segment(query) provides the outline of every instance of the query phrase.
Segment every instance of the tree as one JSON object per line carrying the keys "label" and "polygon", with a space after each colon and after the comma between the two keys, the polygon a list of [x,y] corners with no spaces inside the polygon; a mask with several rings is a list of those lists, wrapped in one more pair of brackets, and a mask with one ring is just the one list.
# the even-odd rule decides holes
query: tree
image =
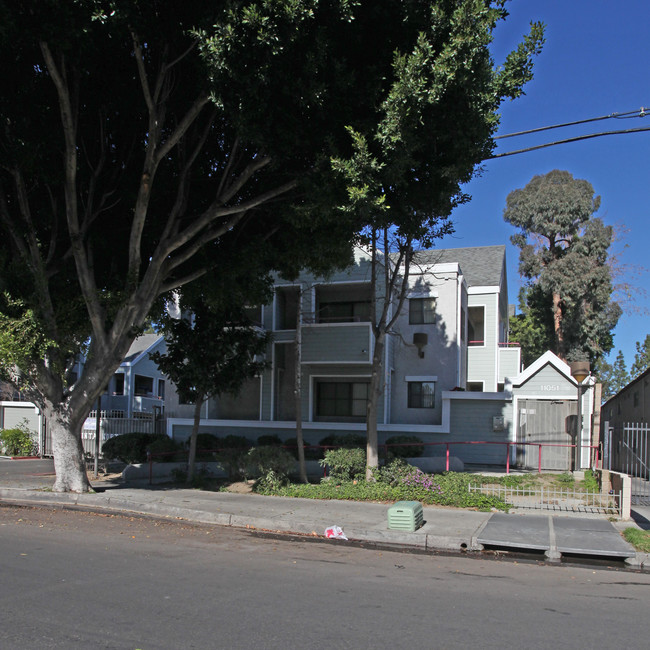
{"label": "tree", "polygon": [[622,388],[628,384],[630,380],[630,376],[627,371],[623,353],[619,350],[614,363],[610,364],[602,358],[598,360],[594,372],[602,386],[602,401],[605,402],[619,392]]}
{"label": "tree", "polygon": [[257,278],[249,278],[253,286],[242,278],[222,278],[218,279],[219,291],[215,291],[215,283],[208,284],[207,291],[192,284],[180,298],[179,305],[182,315],[179,319],[168,315],[161,320],[161,330],[164,334],[167,348],[164,354],[157,352],[150,356],[175,385],[179,395],[183,401],[194,404],[194,420],[190,438],[187,481],[191,484],[194,474],[197,437],[200,423],[202,406],[208,398],[226,393],[237,394],[245,382],[263,370],[267,363],[261,358],[270,339],[246,316],[246,301],[257,297],[261,305],[269,287]]}
{"label": "tree", "polygon": [[635,345],[636,349],[634,361],[632,365],[630,373],[632,378],[636,378],[647,369],[650,367],[650,335],[647,335],[642,345],[638,340]]}
{"label": "tree", "polygon": [[[595,197],[592,185],[584,180],[574,179],[570,172],[555,170],[543,176],[536,176],[522,189],[515,190],[508,195],[504,215],[506,221],[520,230],[510,240],[521,249],[519,271],[527,283],[525,291],[527,309],[518,323],[519,331],[533,331],[536,345],[542,341],[562,359],[589,357],[593,363],[613,347],[612,333],[622,310],[611,298],[613,291],[608,253],[612,238],[612,229],[594,215],[600,206],[600,197]],[[549,328],[549,315],[552,315],[552,328]]]}
{"label": "tree", "polygon": [[[461,191],[461,185],[471,179],[481,161],[488,158],[494,146],[493,136],[498,124],[497,110],[505,97],[513,99],[521,94],[523,85],[532,78],[532,57],[540,51],[543,38],[542,25],[533,24],[529,35],[507,58],[503,68],[496,70],[488,48],[496,24],[506,16],[502,2],[430,3],[432,21],[423,24],[413,51],[398,54],[394,63],[400,77],[384,100],[379,120],[364,129],[349,127],[353,145],[351,157],[334,159],[334,169],[344,177],[349,197],[342,211],[362,215],[367,226],[361,233],[360,242],[369,248],[372,256],[372,308],[371,323],[374,336],[371,377],[366,415],[368,479],[378,463],[377,405],[385,385],[383,368],[386,340],[403,305],[408,289],[410,267],[417,248],[430,248],[434,241],[452,230],[448,217],[454,208],[470,199]],[[421,154],[426,162],[416,166]]]}
{"label": "tree", "polygon": [[[460,197],[459,183],[469,180],[475,165],[491,151],[500,98],[516,96],[530,75],[531,55],[538,50],[542,30],[538,25],[497,72],[487,49],[493,26],[507,15],[502,1],[350,3],[346,0],[255,2],[76,0],[69,2],[0,0],[0,60],[10,92],[0,94],[0,220],[3,236],[0,245],[0,350],[5,374],[28,391],[47,417],[53,437],[57,492],[88,490],[80,434],[83,420],[147,318],[172,291],[209,273],[216,277],[223,269],[223,250],[231,250],[228,261],[245,266],[248,260],[236,251],[253,249],[266,268],[296,275],[303,266],[319,273],[350,260],[350,243],[368,220],[358,185],[332,168],[331,159],[360,163],[360,142],[386,166],[366,189],[394,211],[394,224],[406,216],[444,214]],[[84,354],[84,370],[74,383],[69,372],[76,358]]]}

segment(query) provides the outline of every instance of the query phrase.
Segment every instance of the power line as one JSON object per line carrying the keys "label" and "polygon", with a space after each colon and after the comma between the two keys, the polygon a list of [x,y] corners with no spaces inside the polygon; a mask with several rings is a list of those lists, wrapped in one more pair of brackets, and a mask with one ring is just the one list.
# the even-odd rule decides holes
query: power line
{"label": "power line", "polygon": [[492,155],[487,157],[486,159],[493,159],[527,152],[558,145],[602,136],[633,133],[648,131],[650,131],[650,127],[640,127],[640,128],[602,132],[583,135],[534,146],[526,148]]}
{"label": "power line", "polygon": [[648,107],[642,107],[638,110],[623,112],[617,112],[602,116],[564,123],[546,126],[528,130],[495,136],[495,140],[541,132],[554,129],[584,124],[599,121],[610,119],[627,119],[646,116],[648,111]]}

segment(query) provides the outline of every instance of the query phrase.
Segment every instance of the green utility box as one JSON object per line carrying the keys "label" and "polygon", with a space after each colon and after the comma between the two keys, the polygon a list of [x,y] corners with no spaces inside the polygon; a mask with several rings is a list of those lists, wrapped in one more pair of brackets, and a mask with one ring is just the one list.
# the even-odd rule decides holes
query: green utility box
{"label": "green utility box", "polygon": [[388,529],[404,530],[414,532],[424,524],[422,504],[417,501],[399,501],[389,508],[388,513]]}

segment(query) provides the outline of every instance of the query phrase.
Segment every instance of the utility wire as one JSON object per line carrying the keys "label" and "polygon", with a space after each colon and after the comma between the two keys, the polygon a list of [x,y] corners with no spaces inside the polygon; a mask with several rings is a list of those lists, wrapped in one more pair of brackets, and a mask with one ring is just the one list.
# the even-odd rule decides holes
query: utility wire
{"label": "utility wire", "polygon": [[650,127],[642,127],[640,128],[602,132],[584,135],[534,146],[526,148],[492,155],[487,157],[486,159],[493,159],[527,152],[562,144],[569,143],[592,138],[610,135],[634,133],[648,131],[650,131]]}
{"label": "utility wire", "polygon": [[540,132],[560,128],[610,119],[628,119],[638,117],[645,117],[648,111],[648,107],[642,107],[638,110],[619,113],[617,112],[602,116],[553,125],[546,126],[518,132],[495,136],[495,140]]}

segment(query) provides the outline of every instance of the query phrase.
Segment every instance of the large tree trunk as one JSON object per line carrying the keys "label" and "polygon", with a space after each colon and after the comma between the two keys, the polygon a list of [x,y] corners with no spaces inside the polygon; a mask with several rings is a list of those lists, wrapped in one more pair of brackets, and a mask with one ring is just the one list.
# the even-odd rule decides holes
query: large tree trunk
{"label": "large tree trunk", "polygon": [[65,403],[60,404],[46,404],[44,410],[48,425],[51,434],[56,478],[53,488],[54,492],[88,492],[91,487],[87,475],[81,438],[81,432],[86,413],[72,413]]}
{"label": "large tree trunk", "polygon": [[563,310],[561,296],[557,293],[553,292],[553,308],[554,330],[556,346],[556,353],[558,357],[564,361],[566,361],[566,354],[565,343],[562,326]]}
{"label": "large tree trunk", "polygon": [[302,422],[302,368],[301,364],[302,356],[302,306],[303,292],[301,288],[299,290],[296,322],[295,353],[294,397],[295,401],[296,435],[299,469],[299,474],[301,482],[308,483],[305,459]]}
{"label": "large tree trunk", "polygon": [[204,397],[201,395],[196,398],[194,413],[194,418],[192,430],[190,438],[190,445],[188,459],[187,482],[190,485],[194,476],[197,444],[197,439],[201,416],[201,411],[204,401]]}
{"label": "large tree trunk", "polygon": [[373,476],[373,469],[378,467],[379,463],[378,446],[378,433],[377,428],[378,422],[377,409],[379,401],[384,385],[383,356],[385,341],[385,334],[382,333],[376,337],[373,353],[373,358],[372,369],[366,415],[367,449],[367,457],[366,480],[372,480]]}

